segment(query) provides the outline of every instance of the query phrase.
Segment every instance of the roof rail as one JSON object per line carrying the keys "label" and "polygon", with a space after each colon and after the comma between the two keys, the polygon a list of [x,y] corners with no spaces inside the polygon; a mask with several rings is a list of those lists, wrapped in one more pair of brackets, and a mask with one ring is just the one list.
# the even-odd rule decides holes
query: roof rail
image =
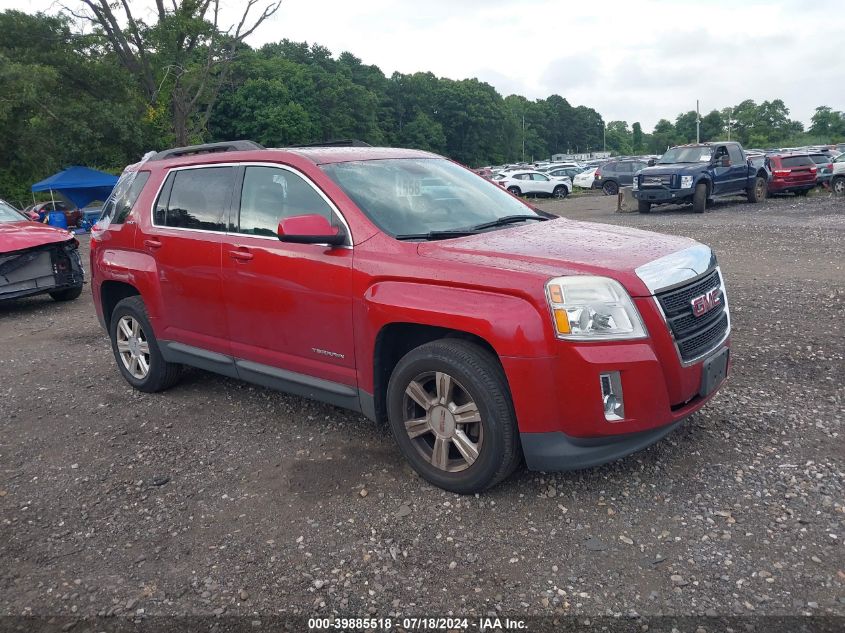
{"label": "roof rail", "polygon": [[326,147],[370,147],[373,145],[357,139],[338,139],[329,141],[311,143],[299,145],[293,145],[288,147],[299,148]]}
{"label": "roof rail", "polygon": [[237,140],[235,141],[228,141],[202,144],[189,146],[173,148],[156,153],[150,160],[161,160],[169,158],[191,155],[233,151],[243,151],[265,149],[262,145],[250,140]]}

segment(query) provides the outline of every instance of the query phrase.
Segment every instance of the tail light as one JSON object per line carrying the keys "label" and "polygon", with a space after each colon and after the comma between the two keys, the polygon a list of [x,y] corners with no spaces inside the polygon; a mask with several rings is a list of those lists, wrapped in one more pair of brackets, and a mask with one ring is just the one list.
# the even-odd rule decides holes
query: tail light
{"label": "tail light", "polygon": [[817,168],[814,166],[810,168],[810,173],[814,173],[813,174],[817,172]]}
{"label": "tail light", "polygon": [[595,170],[594,177],[596,179],[600,179],[601,177],[601,169],[599,168]]}
{"label": "tail light", "polygon": [[833,169],[833,165],[834,164],[830,163],[824,166],[827,170],[831,170]]}
{"label": "tail light", "polygon": [[791,170],[787,169],[777,169],[772,171],[773,176],[781,178],[789,176],[791,172]]}

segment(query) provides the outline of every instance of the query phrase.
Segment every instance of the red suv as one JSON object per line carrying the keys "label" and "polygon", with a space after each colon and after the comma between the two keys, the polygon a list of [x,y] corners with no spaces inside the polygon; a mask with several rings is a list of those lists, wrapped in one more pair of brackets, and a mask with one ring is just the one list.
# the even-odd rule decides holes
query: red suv
{"label": "red suv", "polygon": [[690,239],[558,218],[533,209],[494,184],[445,158],[415,150],[349,146],[267,149],[244,141],[164,151],[125,171],[91,236],[92,291],[100,323],[108,330],[118,368],[132,387],[152,393],[174,385],[184,364],[337,405],[389,423],[400,450],[422,476],[440,487],[463,494],[483,490],[508,476],[523,459],[531,469],[549,471],[583,468],[613,460],[656,442],[711,399],[728,372],[730,319],[722,274],[711,249]]}
{"label": "red suv", "polygon": [[774,154],[766,156],[766,164],[771,172],[771,176],[768,183],[768,193],[787,193],[792,192],[798,195],[805,195],[816,186],[817,174],[817,165],[807,154]]}

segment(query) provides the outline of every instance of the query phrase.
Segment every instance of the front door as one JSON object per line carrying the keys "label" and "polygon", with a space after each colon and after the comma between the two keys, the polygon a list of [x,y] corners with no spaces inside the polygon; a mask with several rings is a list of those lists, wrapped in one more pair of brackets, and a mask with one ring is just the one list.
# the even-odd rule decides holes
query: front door
{"label": "front door", "polygon": [[[330,247],[325,245],[284,243],[278,240],[277,227],[281,218],[307,214],[322,214],[334,223],[340,222],[340,216],[328,199],[311,181],[297,172],[282,166],[247,165],[241,170],[228,234],[223,245],[222,262],[225,303],[233,354],[236,358],[298,374],[289,379],[302,382],[302,375],[356,387],[351,294],[353,252],[350,246]],[[239,370],[266,372],[266,368],[240,363]]]}

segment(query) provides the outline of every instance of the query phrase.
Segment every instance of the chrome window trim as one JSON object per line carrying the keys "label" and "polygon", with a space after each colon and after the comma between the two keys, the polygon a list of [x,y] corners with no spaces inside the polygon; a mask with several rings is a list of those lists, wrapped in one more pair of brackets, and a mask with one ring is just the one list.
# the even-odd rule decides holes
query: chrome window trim
{"label": "chrome window trim", "polygon": [[228,226],[222,231],[164,226],[156,224],[154,219],[155,209],[164,186],[171,173],[185,170],[222,167],[248,167],[253,166],[277,168],[290,172],[300,177],[327,203],[331,210],[338,218],[345,229],[349,240],[349,244],[340,245],[335,248],[352,248],[354,244],[352,233],[344,216],[333,202],[307,175],[292,167],[279,163],[259,161],[247,161],[243,162],[209,163],[195,165],[179,166],[168,169],[157,190],[150,207],[149,213],[151,226],[158,229],[192,232],[273,240],[282,244],[287,244],[271,236],[260,236],[228,230]]}
{"label": "chrome window trim", "polygon": [[717,266],[715,255],[708,246],[701,244],[696,244],[692,246],[659,258],[635,268],[635,273],[646,286],[652,294],[669,290],[677,286],[683,285],[695,278],[703,275]]}
{"label": "chrome window trim", "polygon": [[[732,321],[729,308],[729,302],[727,294],[723,275],[720,267],[718,265],[713,268],[709,269],[695,278],[703,277],[713,272],[714,269],[718,272],[720,280],[720,288],[724,305],[724,313],[727,317],[728,321],[726,331],[723,337],[709,350],[687,361],[683,360],[678,344],[673,331],[669,326],[667,317],[657,297],[652,295],[651,299],[662,317],[667,330],[671,339],[681,366],[685,368],[698,363],[720,350],[725,341],[730,337],[732,326]],[[688,281],[675,285],[686,285],[693,282]],[[671,290],[671,287],[662,290]]]}

